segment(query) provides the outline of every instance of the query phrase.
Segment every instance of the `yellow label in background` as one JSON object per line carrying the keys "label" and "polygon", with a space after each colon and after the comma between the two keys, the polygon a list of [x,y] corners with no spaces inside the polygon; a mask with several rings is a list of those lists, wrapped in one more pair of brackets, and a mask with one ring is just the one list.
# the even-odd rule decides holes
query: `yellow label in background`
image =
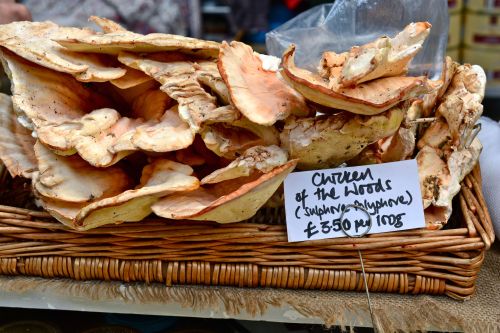
{"label": "yellow label in background", "polygon": [[452,58],[454,61],[461,62],[461,54],[460,54],[461,49],[459,48],[448,48],[446,52],[446,55]]}
{"label": "yellow label in background", "polygon": [[[500,0],[468,0],[467,3],[466,8],[469,10],[484,12],[491,13],[500,13]],[[448,5],[449,3],[451,1],[448,1]]]}
{"label": "yellow label in background", "polygon": [[455,13],[457,14],[451,14],[449,18],[449,25],[448,44],[448,48],[455,48],[459,46],[461,41],[461,19],[462,17],[460,13]]}
{"label": "yellow label in background", "polygon": [[487,77],[487,87],[500,87],[500,54],[495,51],[484,50],[465,48],[463,51],[463,62],[467,63],[480,65],[485,70]]}
{"label": "yellow label in background", "polygon": [[461,11],[463,7],[464,3],[463,2],[465,1],[461,0],[448,0],[448,9],[450,14],[452,13],[456,13]]}
{"label": "yellow label in background", "polygon": [[500,51],[500,14],[488,14],[467,12],[465,18],[465,25],[464,42],[467,47],[474,48],[482,48]]}
{"label": "yellow label in background", "polygon": [[464,63],[477,64],[481,66],[486,70],[500,70],[500,54],[494,51],[473,49],[469,48],[464,48],[463,51]]}

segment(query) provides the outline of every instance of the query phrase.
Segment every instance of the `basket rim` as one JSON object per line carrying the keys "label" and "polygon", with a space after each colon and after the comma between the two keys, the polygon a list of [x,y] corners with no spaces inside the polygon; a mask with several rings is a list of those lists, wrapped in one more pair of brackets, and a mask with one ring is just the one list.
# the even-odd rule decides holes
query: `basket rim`
{"label": "basket rim", "polygon": [[[287,243],[286,226],[261,223],[258,216],[251,221],[228,224],[209,223],[202,221],[171,221],[165,223],[166,219],[150,217],[138,223],[125,223],[118,225],[108,225],[85,231],[74,230],[60,223],[45,212],[0,205],[0,274],[29,275],[48,277],[70,277],[78,280],[83,279],[159,282],[167,284],[200,284],[257,287],[275,287],[356,291],[360,286],[361,268],[357,250],[363,251],[363,260],[370,289],[387,292],[443,294],[463,300],[474,293],[476,279],[487,251],[494,240],[493,226],[482,194],[479,166],[463,180],[459,200],[459,208],[463,216],[463,226],[442,230],[417,229],[370,235],[363,238],[339,238]],[[271,214],[279,214],[279,208],[262,215],[266,218]]]}
{"label": "basket rim", "polygon": [[[479,162],[470,174],[465,177],[458,195],[462,214],[466,225],[458,228],[431,230],[425,228],[399,231],[368,235],[362,238],[332,238],[288,243],[286,235],[286,225],[277,225],[261,223],[255,219],[236,223],[222,224],[206,221],[169,220],[165,218],[150,216],[138,222],[127,222],[119,224],[101,226],[93,229],[85,230],[74,229],[62,224],[45,211],[38,211],[10,206],[0,205],[0,223],[7,225],[11,228],[15,228],[18,233],[40,232],[44,230],[52,232],[67,233],[75,235],[116,234],[154,233],[164,231],[176,232],[177,236],[191,236],[191,240],[204,240],[203,234],[212,234],[218,239],[224,239],[224,233],[241,233],[243,239],[265,231],[270,240],[281,245],[287,244],[291,247],[324,246],[335,245],[345,245],[352,246],[345,250],[366,250],[384,248],[389,248],[395,245],[406,246],[408,250],[416,250],[428,243],[453,247],[458,239],[466,239],[472,243],[476,242],[483,243],[483,247],[488,250],[495,239],[493,224],[482,191]],[[279,214],[281,209],[268,208],[266,213]],[[7,226],[0,226],[0,234],[6,230]]]}

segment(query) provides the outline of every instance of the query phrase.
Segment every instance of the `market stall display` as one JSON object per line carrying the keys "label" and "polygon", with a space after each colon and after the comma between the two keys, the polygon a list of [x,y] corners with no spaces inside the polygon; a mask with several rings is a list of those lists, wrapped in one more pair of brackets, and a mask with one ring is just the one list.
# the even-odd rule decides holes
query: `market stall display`
{"label": "market stall display", "polygon": [[[342,53],[325,52],[317,73],[295,66],[293,44],[283,55],[281,66],[278,59],[259,55],[242,42],[218,43],[165,34],[142,35],[127,31],[108,19],[93,17],[93,21],[104,31],[59,27],[52,23],[13,23],[0,27],[0,58],[12,85],[12,97],[1,94],[0,135],[8,143],[0,148],[0,157],[12,177],[22,176],[30,180],[35,200],[47,213],[19,207],[0,206],[0,273],[72,277],[78,279],[110,279],[226,285],[353,290],[362,290],[363,285],[355,249],[363,249],[370,290],[406,293],[440,293],[463,299],[471,294],[484,254],[494,239],[491,222],[481,192],[479,167],[475,167],[481,150],[474,126],[481,114],[486,78],[481,66],[459,65],[447,59],[443,76],[437,80],[407,74],[408,65],[421,48],[432,26],[426,22],[412,23],[393,38],[385,37]],[[361,239],[340,239],[287,244],[281,208],[264,208],[268,199],[278,196],[282,182],[293,169],[315,169],[410,159],[417,159],[427,229],[374,235]],[[452,210],[453,200],[458,194],[458,209]],[[3,177],[7,189],[13,182]]]}

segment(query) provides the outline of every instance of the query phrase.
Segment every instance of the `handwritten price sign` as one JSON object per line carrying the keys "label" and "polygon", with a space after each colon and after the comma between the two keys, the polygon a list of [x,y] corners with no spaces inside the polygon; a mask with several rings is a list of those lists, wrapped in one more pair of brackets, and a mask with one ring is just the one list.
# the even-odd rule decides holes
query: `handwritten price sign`
{"label": "handwritten price sign", "polygon": [[345,236],[343,229],[351,235],[362,235],[370,228],[369,233],[379,233],[425,227],[425,223],[418,176],[417,164],[415,160],[408,160],[399,162],[365,166],[298,172],[291,173],[285,180],[285,202],[288,237],[289,242],[341,237]]}

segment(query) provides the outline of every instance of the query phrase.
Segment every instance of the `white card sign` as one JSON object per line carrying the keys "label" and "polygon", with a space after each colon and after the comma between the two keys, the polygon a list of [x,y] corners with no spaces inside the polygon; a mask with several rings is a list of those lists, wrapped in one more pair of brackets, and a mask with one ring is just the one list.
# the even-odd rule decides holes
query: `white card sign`
{"label": "white card sign", "polygon": [[[297,172],[291,173],[284,181],[286,218],[289,242],[342,237],[346,236],[343,230],[354,236],[364,234],[371,224],[370,233],[380,233],[425,227],[425,223],[416,160],[408,160],[397,162],[364,166]],[[339,220],[343,212],[342,221]],[[361,207],[357,208],[349,205]]]}

